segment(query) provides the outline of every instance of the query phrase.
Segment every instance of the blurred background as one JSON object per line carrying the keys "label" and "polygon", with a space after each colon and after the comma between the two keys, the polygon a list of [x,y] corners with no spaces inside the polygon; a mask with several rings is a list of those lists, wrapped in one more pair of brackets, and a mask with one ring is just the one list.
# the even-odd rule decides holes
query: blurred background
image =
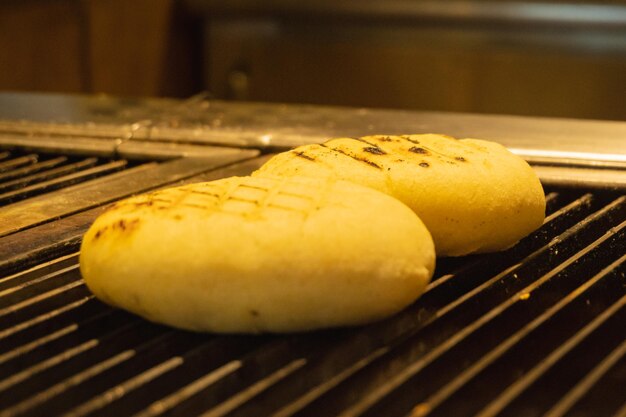
{"label": "blurred background", "polygon": [[31,91],[169,97],[186,97],[203,92],[220,99],[326,104],[427,110],[626,120],[626,1],[540,1],[300,0],[231,0],[5,0],[0,3],[0,91]]}

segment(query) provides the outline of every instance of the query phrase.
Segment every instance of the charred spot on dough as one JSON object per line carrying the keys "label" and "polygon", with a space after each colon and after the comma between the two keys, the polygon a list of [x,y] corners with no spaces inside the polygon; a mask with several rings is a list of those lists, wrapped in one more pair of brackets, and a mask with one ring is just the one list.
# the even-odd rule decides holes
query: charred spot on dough
{"label": "charred spot on dough", "polygon": [[429,153],[427,150],[422,147],[418,147],[414,146],[408,149],[409,151],[414,153],[428,155]]}
{"label": "charred spot on dough", "polygon": [[363,148],[363,151],[381,155],[386,153],[377,145],[377,144],[365,139],[366,138],[351,138],[352,140],[360,142],[369,145],[365,148]]}
{"label": "charred spot on dough", "polygon": [[384,151],[380,148],[375,146],[370,146],[372,147],[364,147],[362,151],[378,155],[386,155],[386,152]]}
{"label": "charred spot on dough", "polygon": [[258,317],[260,315],[259,311],[258,311],[254,309],[250,309],[249,312],[251,316]]}
{"label": "charred spot on dough", "polygon": [[102,228],[96,231],[96,232],[94,235],[93,240],[96,240],[100,238],[105,232],[108,228],[108,226],[106,226]]}
{"label": "charred spot on dough", "polygon": [[382,142],[391,142],[395,140],[388,136],[383,136],[385,137],[377,137],[376,139]]}
{"label": "charred spot on dough", "polygon": [[414,144],[418,145],[420,144],[419,140],[411,138],[409,135],[402,135],[401,138]]}
{"label": "charred spot on dough", "polygon": [[419,163],[419,166],[424,168],[428,168],[430,165],[430,164],[426,162],[423,162]]}
{"label": "charred spot on dough", "polygon": [[295,155],[298,157],[311,161],[315,161],[317,160],[313,157],[304,153],[304,151],[294,151],[294,155]]}
{"label": "charred spot on dough", "polygon": [[227,197],[226,201],[234,201],[248,203],[258,206],[262,203],[257,199],[250,199],[243,197],[235,196],[231,195]]}
{"label": "charred spot on dough", "polygon": [[112,229],[118,229],[122,231],[123,232],[129,231],[135,228],[139,222],[139,221],[140,220],[137,218],[129,220],[122,219],[112,224]]}
{"label": "charred spot on dough", "polygon": [[132,203],[133,207],[135,208],[143,206],[147,206],[149,207],[153,205],[155,201],[151,200],[146,200],[148,201],[144,201],[136,202]]}
{"label": "charred spot on dough", "polygon": [[467,161],[464,157],[460,156],[456,156],[455,159],[456,160],[462,162],[467,162]]}
{"label": "charred spot on dough", "polygon": [[336,152],[342,154],[360,162],[363,162],[369,165],[378,169],[382,170],[382,167],[376,163],[364,157],[352,154],[344,151],[340,149],[337,149],[329,148]]}
{"label": "charred spot on dough", "polygon": [[367,164],[376,168],[382,170],[382,167],[374,162],[368,159],[364,158],[353,158],[366,163],[368,163]]}

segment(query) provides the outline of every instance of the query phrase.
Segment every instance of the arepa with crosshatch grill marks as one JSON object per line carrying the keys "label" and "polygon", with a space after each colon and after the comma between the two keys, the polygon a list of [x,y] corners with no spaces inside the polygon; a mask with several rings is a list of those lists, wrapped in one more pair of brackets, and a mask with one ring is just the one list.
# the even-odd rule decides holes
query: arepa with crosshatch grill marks
{"label": "arepa with crosshatch grill marks", "polygon": [[422,134],[418,135],[388,136],[378,135],[359,138],[337,138],[321,144],[304,145],[275,156],[252,175],[303,176],[344,180],[367,186],[397,198],[415,211],[424,222],[433,236],[438,256],[457,256],[473,253],[498,251],[510,247],[543,224],[545,209],[545,199],[541,183],[532,168],[522,159],[495,142],[473,139],[457,139],[444,135]]}
{"label": "arepa with crosshatch grill marks", "polygon": [[161,190],[128,199],[114,205],[96,220],[84,237],[80,257],[81,272],[89,288],[99,299],[157,322],[191,330],[234,333],[303,331],[320,328],[361,324],[387,317],[407,306],[421,294],[432,276],[435,258],[432,238],[420,219],[408,207],[384,193],[347,182],[329,179],[262,177],[234,177],[215,181]]}

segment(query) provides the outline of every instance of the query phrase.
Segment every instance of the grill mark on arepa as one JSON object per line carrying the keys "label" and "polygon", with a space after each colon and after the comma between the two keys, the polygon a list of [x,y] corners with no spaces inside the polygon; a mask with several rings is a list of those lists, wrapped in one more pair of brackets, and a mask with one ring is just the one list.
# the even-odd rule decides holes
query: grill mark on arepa
{"label": "grill mark on arepa", "polygon": [[220,199],[218,198],[222,197],[218,194],[213,192],[207,191],[203,191],[196,189],[189,189],[188,192],[194,194],[203,195],[212,197]]}
{"label": "grill mark on arepa", "polygon": [[[241,182],[226,192],[220,204],[215,209],[227,214],[246,216],[254,216],[269,208],[278,209],[303,215],[303,220],[307,218],[315,204],[315,199],[309,195],[296,193],[285,190],[285,184],[284,182],[274,187],[266,187],[259,185],[245,183]],[[249,188],[264,191],[265,195],[255,199],[248,199],[239,196],[235,196],[236,191],[241,189]],[[307,208],[300,208],[283,204],[276,201],[279,196],[286,196],[303,199]],[[229,201],[235,201],[250,204],[249,211],[229,210],[226,204]]]}
{"label": "grill mark on arepa", "polygon": [[375,139],[381,142],[389,142],[398,141],[395,139],[393,139],[389,136],[374,136]]}
{"label": "grill mark on arepa", "polygon": [[[438,155],[449,160],[450,161],[467,162],[467,159],[461,156],[454,156],[435,150],[432,148],[425,145],[417,140],[404,135],[405,136],[401,136],[402,139],[412,144],[417,144],[421,146],[412,146],[407,151],[418,154],[422,154],[426,156],[430,153]],[[455,138],[448,136],[440,135],[442,138],[453,140],[457,141]]]}
{"label": "grill mark on arepa", "polygon": [[386,155],[387,153],[386,151],[381,148],[377,144],[364,139],[365,138],[359,137],[354,137],[349,139],[370,145],[368,146],[364,147],[361,149],[365,152],[371,153],[377,155]]}
{"label": "grill mark on arepa", "polygon": [[316,162],[317,160],[312,156],[307,154],[303,151],[294,151],[293,154],[298,157],[302,158],[309,161]]}
{"label": "grill mark on arepa", "polygon": [[186,202],[182,203],[181,202],[180,206],[184,207],[201,209],[202,210],[206,211],[209,207],[205,205],[198,204]]}
{"label": "grill mark on arepa", "polygon": [[385,151],[378,147],[365,147],[364,146],[363,151],[374,154],[379,155],[385,155],[387,154]]}
{"label": "grill mark on arepa", "polygon": [[421,144],[418,139],[413,139],[409,136],[405,135],[401,135],[400,138],[413,144],[419,145]]}
{"label": "grill mark on arepa", "polygon": [[414,153],[428,155],[429,153],[430,152],[423,147],[412,146],[414,147],[412,147],[408,149],[409,151]]}
{"label": "grill mark on arepa", "polygon": [[441,156],[445,158],[453,161],[457,161],[457,157],[440,152],[426,146],[422,145],[422,147],[429,151],[433,153]]}
{"label": "grill mark on arepa", "polygon": [[340,154],[344,155],[353,159],[357,161],[365,163],[382,171],[382,167],[373,161],[370,160],[365,157],[349,153],[340,149],[336,149],[328,146],[325,144],[321,144],[321,146],[331,150]]}
{"label": "grill mark on arepa", "polygon": [[361,148],[362,151],[377,155],[385,155],[388,153],[377,144],[369,141],[364,138],[360,137],[351,137],[347,138],[340,138],[332,139],[321,145],[329,149],[337,150],[337,147],[333,147],[331,142],[338,141],[351,141],[360,142],[369,145]]}
{"label": "grill mark on arepa", "polygon": [[[249,217],[258,215],[268,209],[276,209],[300,215],[303,221],[312,213],[319,204],[319,196],[297,191],[289,190],[286,177],[284,182],[268,188],[262,184],[236,183],[228,187],[192,186],[177,189],[161,190],[137,198],[125,200],[116,203],[112,209],[120,211],[124,217],[116,221],[103,226],[96,230],[92,237],[93,242],[99,240],[103,234],[116,231],[127,236],[134,232],[140,224],[140,219],[123,214],[125,209],[140,206],[148,207],[155,212],[169,211],[179,209],[190,209],[199,210],[208,215],[220,212],[229,215]],[[243,189],[262,191],[264,195],[249,198],[234,194]],[[184,218],[179,212],[175,211],[167,216],[179,221]],[[299,199],[302,201],[280,201],[280,195],[294,199]],[[229,201],[244,203],[233,207],[227,206]],[[193,196],[197,196],[196,201],[188,199]]]}

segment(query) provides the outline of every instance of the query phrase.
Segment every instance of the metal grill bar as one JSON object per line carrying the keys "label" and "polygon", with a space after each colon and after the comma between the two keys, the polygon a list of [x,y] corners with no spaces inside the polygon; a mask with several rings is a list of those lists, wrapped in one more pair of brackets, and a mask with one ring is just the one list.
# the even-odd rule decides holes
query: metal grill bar
{"label": "metal grill bar", "polygon": [[0,162],[0,173],[5,173],[8,171],[25,166],[31,164],[36,163],[38,159],[38,155],[31,154],[29,155],[21,156],[10,159],[6,161]]}
{"label": "metal grill bar", "polygon": [[[11,171],[0,174],[0,182],[5,181],[11,180],[17,177],[21,177],[28,176],[32,175],[42,170],[53,168],[68,161],[68,158],[64,156],[61,156],[56,158],[51,159],[42,162],[38,162],[20,169],[16,169]],[[2,187],[6,187],[6,184],[2,184]]]}
{"label": "metal grill bar", "polygon": [[[107,352],[110,345],[101,341],[93,345],[92,349],[86,350],[60,364],[57,368],[52,368],[56,377],[59,372],[63,372],[80,362],[80,366],[68,377],[52,385],[50,375],[42,374],[35,384],[41,391],[10,407],[4,411],[9,415],[17,412],[23,415],[40,415],[45,412],[54,415],[58,415],[66,404],[61,399],[62,395],[72,391],[76,391],[77,387],[87,387],[91,390],[102,390],[102,375],[109,373],[115,368],[137,356],[159,349],[159,343],[168,337],[155,329],[150,333],[144,325],[130,331],[132,326],[126,326],[122,331],[110,335],[115,335],[116,347],[126,347],[120,352]],[[86,361],[87,356],[92,358],[97,355],[98,359],[93,365]],[[120,343],[122,339],[125,343]],[[45,407],[41,407],[45,402]]]}
{"label": "metal grill bar", "polygon": [[[50,179],[43,182],[23,187],[17,190],[6,192],[0,195],[0,204],[5,204],[25,199],[34,195],[63,188],[77,183],[83,181],[121,170],[127,166],[128,162],[124,160],[114,161],[101,165],[82,170],[57,178]],[[71,172],[78,168],[78,163],[72,167]]]}
{"label": "metal grill bar", "polygon": [[[94,167],[98,161],[96,158],[87,158],[87,159],[52,169],[47,170],[39,173],[8,181],[0,185],[0,192],[6,192],[22,188],[38,183],[48,181],[74,173],[81,170]],[[10,172],[15,174],[15,171]]]}
{"label": "metal grill bar", "polygon": [[[113,391],[123,389],[125,397],[112,404],[111,398],[106,396],[106,392],[95,397],[76,409],[80,410],[97,404],[99,409],[107,405],[111,405],[106,410],[102,410],[99,415],[107,415],[120,413],[129,415],[151,405],[149,400],[155,397],[154,393],[158,393],[159,398],[165,397],[181,385],[181,381],[192,379],[196,381],[203,380],[205,384],[207,376],[211,380],[216,378],[215,374],[225,376],[229,374],[223,368],[236,368],[240,366],[242,361],[236,358],[246,354],[263,343],[263,339],[244,337],[236,338],[226,338],[220,337],[211,339],[204,337],[195,347],[190,345],[188,350],[179,354],[180,359],[175,367],[168,369],[166,374],[161,377],[143,381],[141,385],[136,384],[136,376],[123,381],[116,386],[112,386],[108,391]],[[152,364],[145,372],[151,375],[161,364]],[[134,392],[130,392],[123,387],[132,386]]]}

